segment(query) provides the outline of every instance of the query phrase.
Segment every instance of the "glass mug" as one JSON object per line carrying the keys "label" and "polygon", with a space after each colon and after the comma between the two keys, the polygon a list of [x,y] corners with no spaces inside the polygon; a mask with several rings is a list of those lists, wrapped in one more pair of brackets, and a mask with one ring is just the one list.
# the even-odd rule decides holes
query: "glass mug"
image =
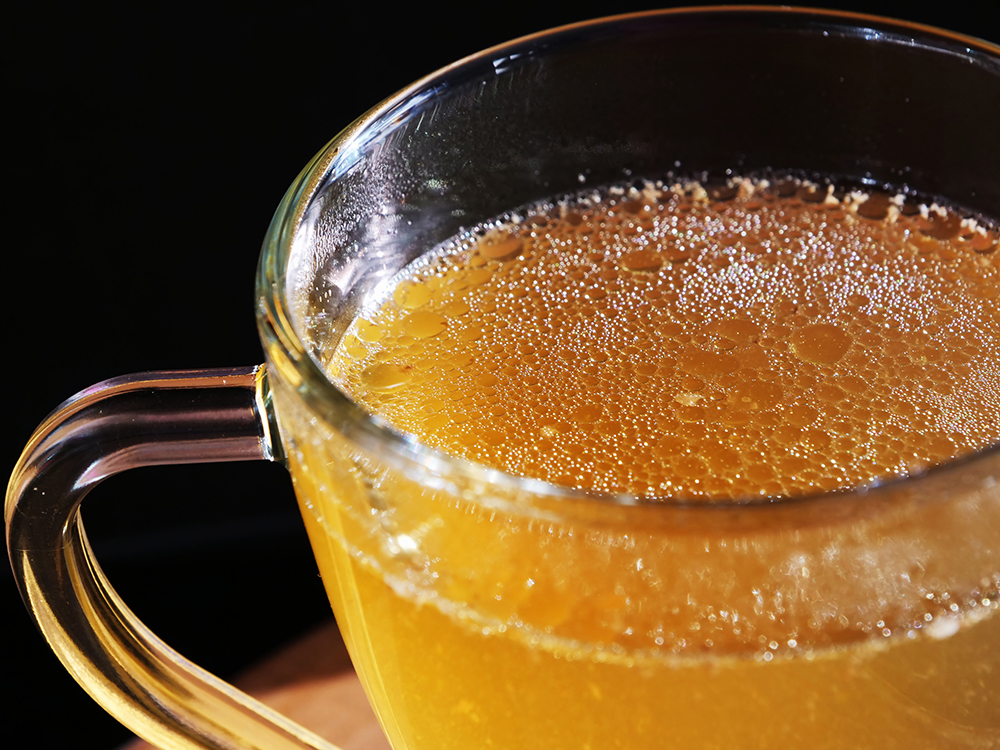
{"label": "glass mug", "polygon": [[281,202],[265,240],[257,280],[258,320],[267,366],[226,370],[148,373],[108,381],[79,393],[44,422],[30,441],[9,484],[5,517],[11,561],[26,604],[63,664],[98,702],[136,733],[163,748],[332,747],[327,743],[186,661],[145,629],[109,587],[89,549],[77,512],[82,498],[98,481],[130,467],[159,464],[258,459],[286,461],[326,587],[355,666],[394,748],[545,747],[992,747],[1000,743],[1000,488],[1000,455],[994,447],[910,477],[854,490],[778,501],[691,503],[578,491],[504,473],[442,454],[365,411],[327,379],[318,353],[336,342],[376,288],[440,242],[518,206],[632,178],[787,169],[909,187],[994,217],[1000,216],[1000,151],[994,144],[1000,113],[1000,49],[988,43],[916,25],[860,15],[769,8],[704,8],[623,16],[549,31],[485,51],[421,80],[370,111],[334,139],[304,170]]}

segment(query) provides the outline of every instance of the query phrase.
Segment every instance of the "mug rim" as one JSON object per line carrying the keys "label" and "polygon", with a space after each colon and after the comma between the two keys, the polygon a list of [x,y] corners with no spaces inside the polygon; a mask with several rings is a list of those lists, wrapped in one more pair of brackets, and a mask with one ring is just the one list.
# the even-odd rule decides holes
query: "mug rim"
{"label": "mug rim", "polygon": [[346,152],[351,153],[375,125],[402,114],[450,79],[466,71],[508,56],[539,41],[570,38],[583,32],[648,18],[759,14],[763,18],[783,15],[851,25],[857,34],[879,34],[881,30],[909,31],[941,42],[933,49],[944,52],[948,42],[958,47],[950,52],[974,62],[978,54],[987,57],[1000,69],[1000,44],[925,24],[858,12],[802,7],[759,5],[722,5],[673,8],[620,14],[553,27],[486,48],[425,75],[368,110],[329,141],[303,169],[286,192],[268,228],[260,255],[256,283],[258,327],[268,361],[308,407],[329,423],[338,423],[353,441],[392,463],[416,464],[433,476],[459,476],[512,489],[516,496],[558,501],[560,506],[576,500],[589,505],[667,509],[717,515],[722,511],[811,507],[862,497],[869,506],[880,498],[889,500],[900,488],[925,478],[947,479],[987,456],[1000,455],[1000,440],[947,461],[904,474],[878,478],[867,484],[800,495],[707,499],[640,495],[574,488],[515,474],[449,454],[422,442],[417,436],[397,430],[379,415],[368,412],[333,382],[309,353],[292,320],[286,294],[288,265],[296,235],[310,201]]}

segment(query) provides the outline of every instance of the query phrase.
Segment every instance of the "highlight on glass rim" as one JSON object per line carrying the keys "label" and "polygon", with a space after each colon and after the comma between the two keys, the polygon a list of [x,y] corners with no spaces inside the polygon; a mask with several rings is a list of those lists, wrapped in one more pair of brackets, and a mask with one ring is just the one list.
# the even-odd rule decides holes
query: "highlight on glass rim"
{"label": "highlight on glass rim", "polygon": [[[255,301],[263,365],[145,372],[100,381],[65,402],[39,425],[10,476],[5,515],[11,568],[29,614],[59,661],[93,700],[142,740],[161,748],[560,748],[869,747],[985,748],[1000,745],[1000,366],[1000,153],[992,146],[1000,102],[1000,49],[994,43],[905,21],[823,10],[734,7],[665,10],[576,23],[489,48],[418,80],[348,124],[293,181],[268,227],[257,268]],[[141,622],[143,589],[101,572],[106,545],[88,543],[79,509],[102,506],[103,480],[134,467],[263,460],[287,468],[313,557],[301,572],[276,561],[263,575],[231,554],[247,585],[293,591],[317,571],[337,624],[292,644],[231,687],[174,651]],[[265,617],[217,621],[206,612],[201,627],[239,650],[264,638]],[[175,597],[196,597],[200,582],[176,549]],[[206,491],[196,479],[182,492],[225,508],[227,489]],[[154,493],[129,500],[139,514],[153,511]],[[235,548],[212,540],[211,557],[221,561]]]}

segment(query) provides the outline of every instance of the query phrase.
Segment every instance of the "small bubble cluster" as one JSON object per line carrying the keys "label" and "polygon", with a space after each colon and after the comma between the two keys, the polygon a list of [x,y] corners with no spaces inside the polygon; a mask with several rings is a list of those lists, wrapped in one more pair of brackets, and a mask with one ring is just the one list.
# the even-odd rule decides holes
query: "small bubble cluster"
{"label": "small bubble cluster", "polygon": [[847,193],[800,181],[733,180],[719,188],[690,183],[611,189],[520,210],[444,245],[399,276],[389,294],[364,310],[326,361],[332,376],[366,408],[443,451],[511,472],[577,488],[689,499],[782,497],[855,486],[915,471],[982,447],[1000,436],[1000,262],[996,234],[946,208],[904,202],[902,195]]}

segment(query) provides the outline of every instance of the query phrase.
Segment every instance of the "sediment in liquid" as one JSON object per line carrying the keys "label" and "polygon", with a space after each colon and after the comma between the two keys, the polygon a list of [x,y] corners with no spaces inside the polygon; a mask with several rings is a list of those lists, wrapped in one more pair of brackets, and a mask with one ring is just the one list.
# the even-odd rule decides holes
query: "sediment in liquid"
{"label": "sediment in liquid", "polygon": [[1000,273],[994,235],[935,206],[912,210],[887,196],[840,195],[808,185],[737,180],[714,193],[694,184],[615,190],[519,212],[454,241],[397,278],[387,296],[360,316],[326,363],[337,380],[361,403],[399,428],[444,451],[517,474],[575,487],[659,497],[716,498],[795,495],[864,484],[889,476],[906,474],[985,446],[1000,434]]}

